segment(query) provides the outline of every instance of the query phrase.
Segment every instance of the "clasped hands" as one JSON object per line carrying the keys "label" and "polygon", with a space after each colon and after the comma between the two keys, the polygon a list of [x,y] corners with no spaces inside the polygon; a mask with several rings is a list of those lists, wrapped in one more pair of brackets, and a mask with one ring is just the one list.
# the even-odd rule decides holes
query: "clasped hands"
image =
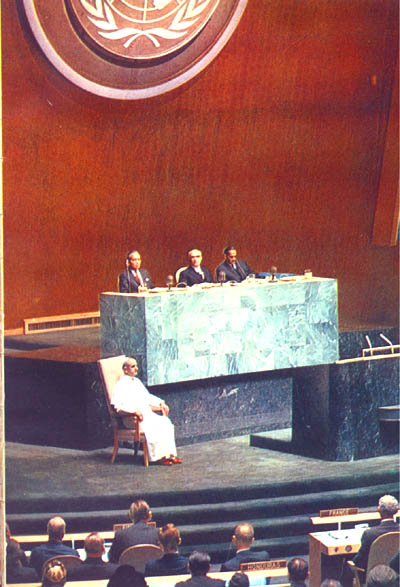
{"label": "clasped hands", "polygon": [[168,416],[169,412],[169,408],[167,404],[164,402],[163,402],[159,404],[161,405],[155,406],[151,406],[151,409],[154,411],[161,411],[163,416]]}

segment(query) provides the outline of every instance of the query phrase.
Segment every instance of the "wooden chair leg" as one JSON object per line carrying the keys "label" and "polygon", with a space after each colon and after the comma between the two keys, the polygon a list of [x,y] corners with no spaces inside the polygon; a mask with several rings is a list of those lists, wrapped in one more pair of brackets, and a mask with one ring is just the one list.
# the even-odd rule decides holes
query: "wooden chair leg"
{"label": "wooden chair leg", "polygon": [[111,463],[112,464],[113,464],[115,460],[118,450],[118,437],[117,433],[114,433],[113,454],[112,452]]}
{"label": "wooden chair leg", "polygon": [[147,443],[145,439],[143,439],[143,444],[142,442],[143,448],[144,463],[145,467],[148,467],[149,465],[148,452]]}

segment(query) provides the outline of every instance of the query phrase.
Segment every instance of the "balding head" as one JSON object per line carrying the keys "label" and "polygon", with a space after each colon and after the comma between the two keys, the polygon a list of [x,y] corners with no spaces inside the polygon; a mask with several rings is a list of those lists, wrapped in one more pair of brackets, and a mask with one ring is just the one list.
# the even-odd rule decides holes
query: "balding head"
{"label": "balding head", "polygon": [[91,558],[101,557],[105,550],[104,544],[104,540],[100,534],[96,532],[92,532],[86,537],[84,541],[84,548],[88,557]]}
{"label": "balding head", "polygon": [[66,524],[63,518],[58,516],[51,518],[48,522],[47,527],[47,531],[49,539],[56,540],[62,540],[65,534]]}
{"label": "balding head", "polygon": [[250,548],[251,545],[254,540],[254,529],[252,525],[248,523],[240,523],[235,527],[233,538],[232,536],[232,541],[236,549],[238,550]]}
{"label": "balding head", "polygon": [[308,564],[304,559],[300,558],[292,558],[288,563],[287,569],[288,567],[289,580],[292,582],[300,582],[305,581],[308,575]]}

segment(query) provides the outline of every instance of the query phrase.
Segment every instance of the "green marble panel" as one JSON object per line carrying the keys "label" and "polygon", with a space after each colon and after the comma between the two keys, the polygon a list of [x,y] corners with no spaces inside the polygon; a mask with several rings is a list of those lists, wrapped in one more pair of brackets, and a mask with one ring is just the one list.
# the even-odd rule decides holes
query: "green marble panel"
{"label": "green marble panel", "polygon": [[102,352],[104,356],[121,353],[135,356],[140,362],[142,379],[149,385],[155,385],[220,376],[330,363],[338,359],[337,294],[337,281],[332,279],[312,278],[314,279],[272,284],[262,280],[233,287],[227,285],[203,289],[192,288],[135,295],[106,293],[100,295]]}

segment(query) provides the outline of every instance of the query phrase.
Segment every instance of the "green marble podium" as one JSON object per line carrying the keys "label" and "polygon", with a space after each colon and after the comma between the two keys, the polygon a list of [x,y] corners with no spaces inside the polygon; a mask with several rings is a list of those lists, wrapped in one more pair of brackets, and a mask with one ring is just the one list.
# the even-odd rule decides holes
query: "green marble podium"
{"label": "green marble podium", "polygon": [[108,292],[100,294],[101,344],[103,357],[124,354],[137,357],[140,365],[140,377],[149,386],[231,375],[269,371],[331,363],[338,359],[337,281],[333,279],[299,277],[294,280],[272,283],[266,280],[255,280],[232,286],[228,284],[172,290],[161,288],[142,294],[123,294]]}

